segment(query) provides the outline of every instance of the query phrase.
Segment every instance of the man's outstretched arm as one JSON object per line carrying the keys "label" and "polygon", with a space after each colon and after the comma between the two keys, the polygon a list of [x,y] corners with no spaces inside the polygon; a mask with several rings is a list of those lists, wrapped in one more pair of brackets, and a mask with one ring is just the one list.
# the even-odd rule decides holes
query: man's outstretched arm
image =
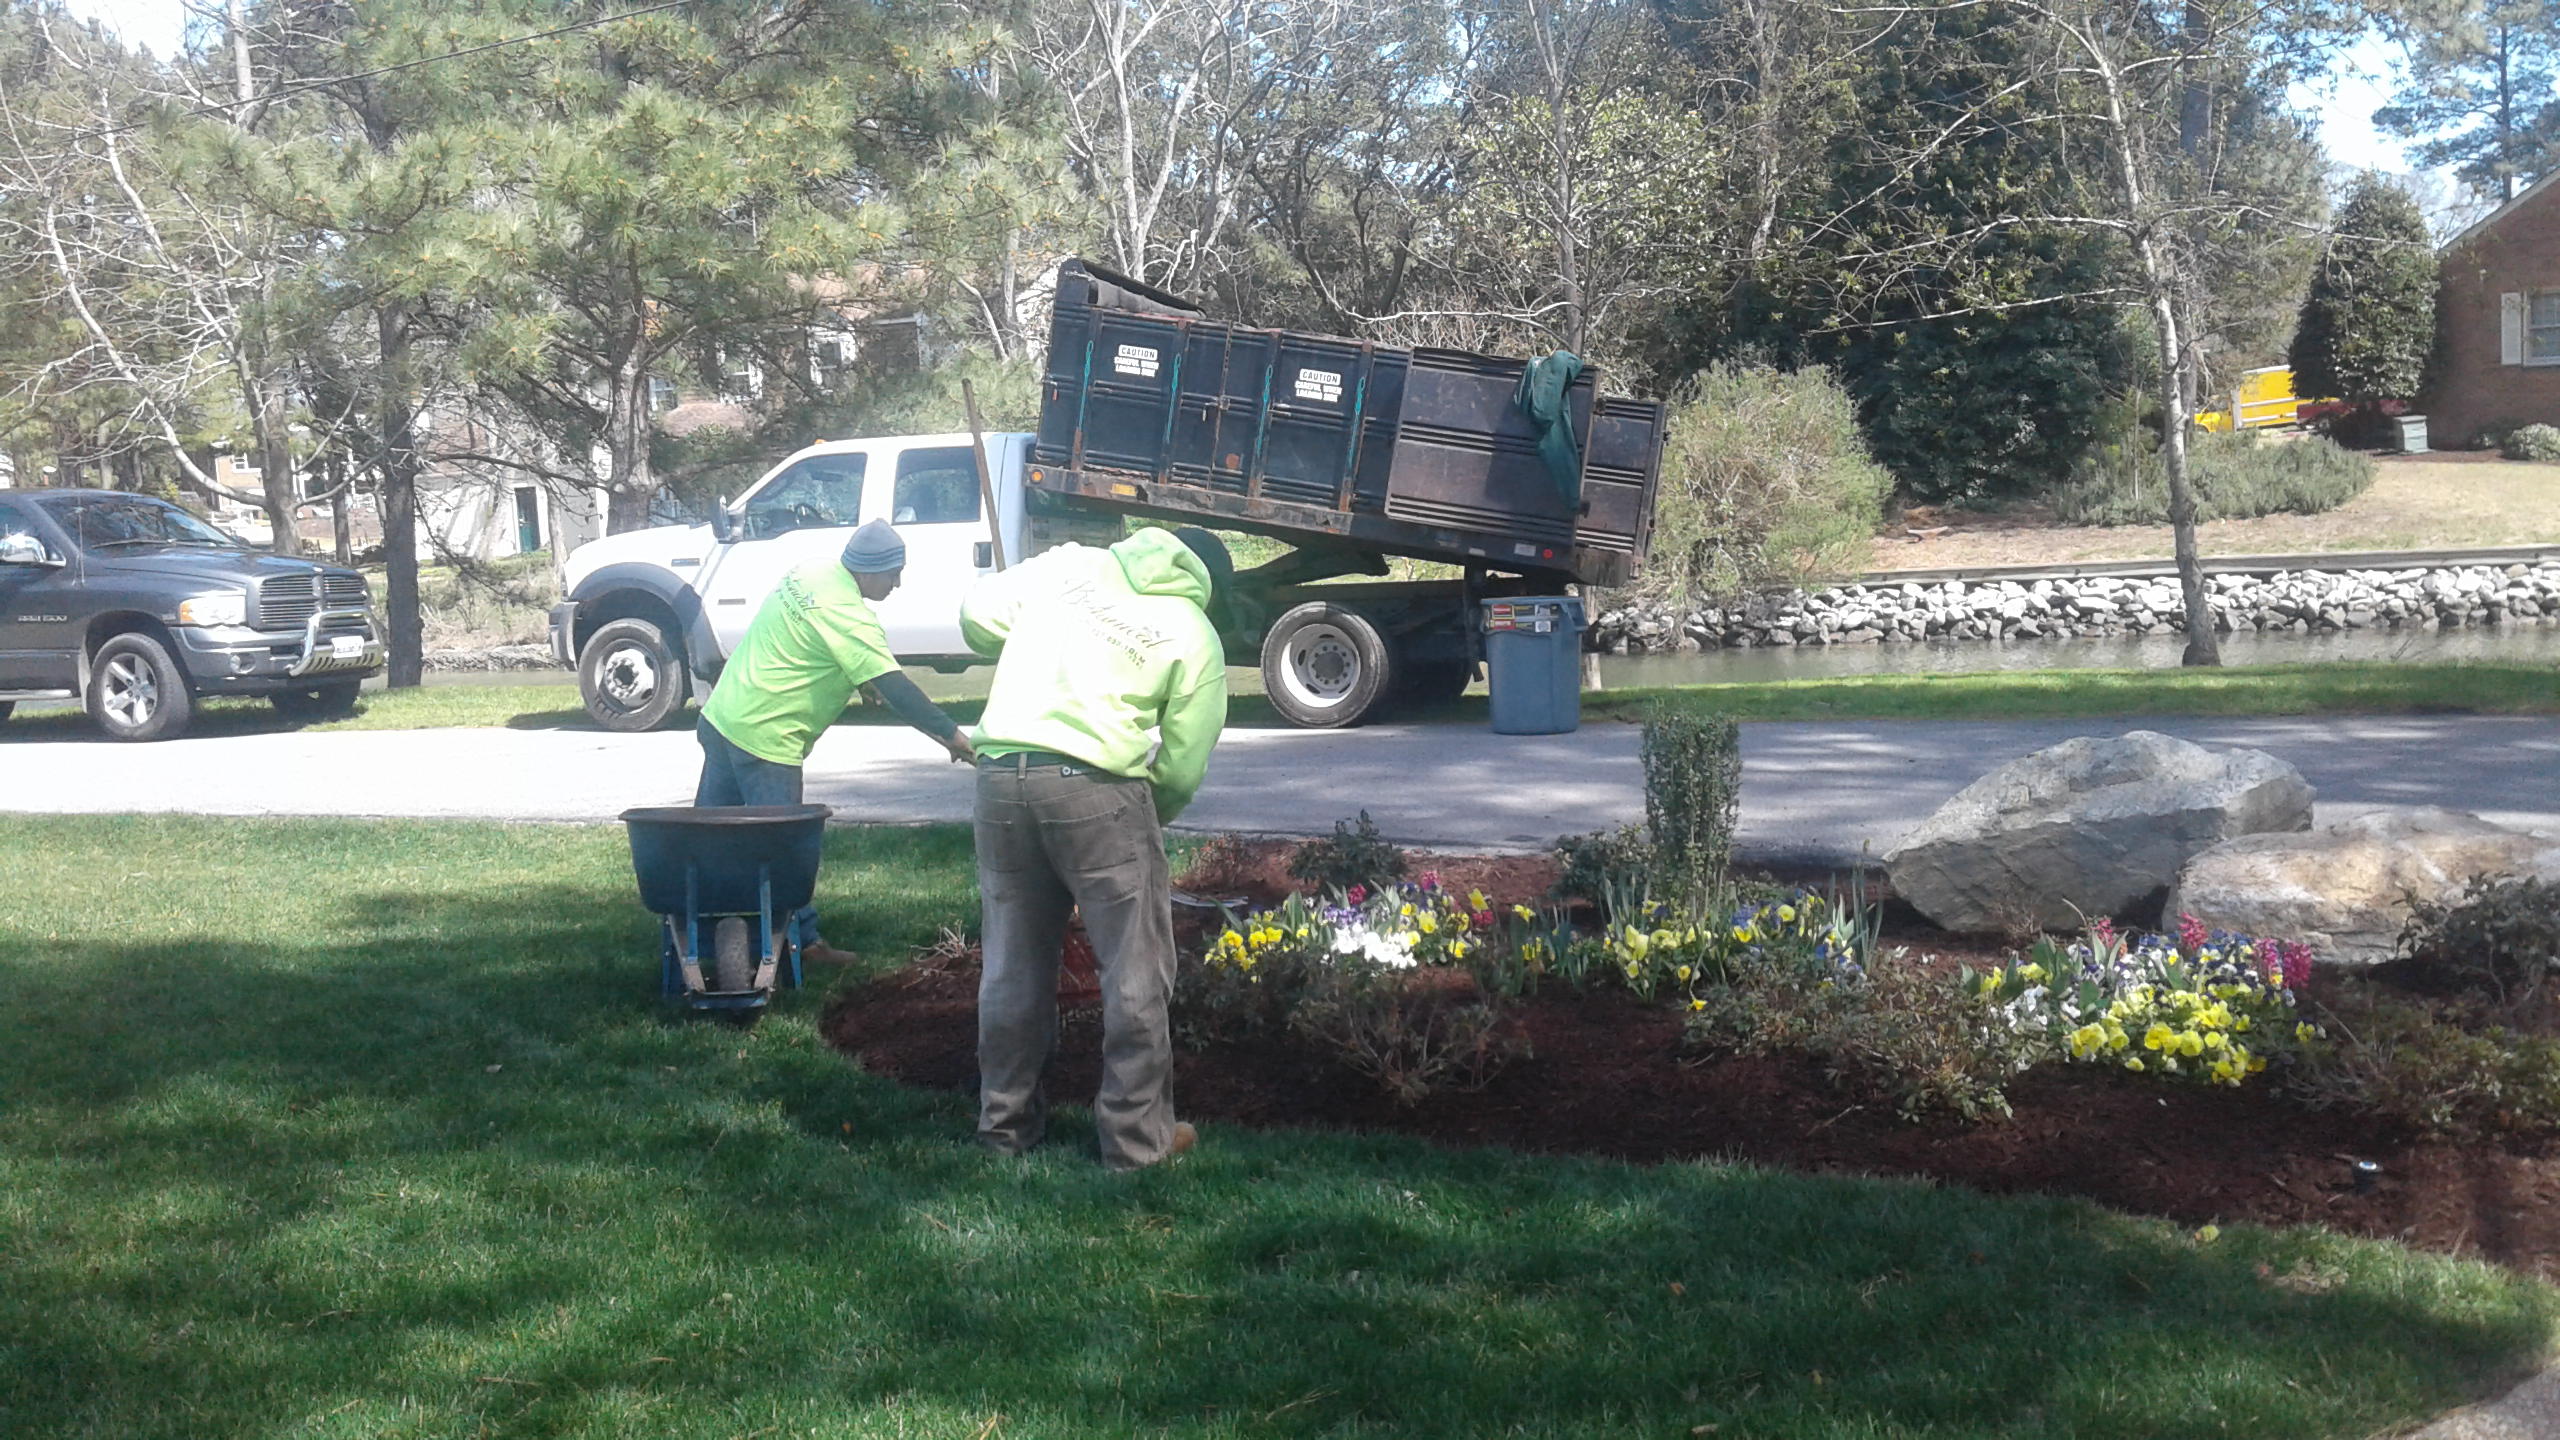
{"label": "man's outstretched arm", "polygon": [[890,670],[869,681],[872,689],[898,718],[941,744],[957,760],[973,758],[974,751],[967,737],[947,714],[927,698],[903,671]]}

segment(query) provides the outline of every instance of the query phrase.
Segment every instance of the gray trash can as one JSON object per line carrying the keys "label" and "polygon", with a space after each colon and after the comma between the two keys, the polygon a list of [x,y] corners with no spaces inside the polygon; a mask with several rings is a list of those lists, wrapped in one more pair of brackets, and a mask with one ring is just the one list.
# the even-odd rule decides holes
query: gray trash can
{"label": "gray trash can", "polygon": [[1561,734],[1578,730],[1581,686],[1581,638],[1587,626],[1580,598],[1560,595],[1484,601],[1482,616],[1493,732],[1500,734]]}

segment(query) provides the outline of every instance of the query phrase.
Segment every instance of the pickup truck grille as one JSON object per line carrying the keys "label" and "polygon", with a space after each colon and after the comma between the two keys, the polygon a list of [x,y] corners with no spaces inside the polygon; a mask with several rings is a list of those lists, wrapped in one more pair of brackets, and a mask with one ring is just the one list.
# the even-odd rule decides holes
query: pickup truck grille
{"label": "pickup truck grille", "polygon": [[370,596],[362,576],[350,572],[326,571],[315,574],[284,575],[268,578],[258,587],[257,628],[264,630],[301,628],[320,608],[369,610]]}

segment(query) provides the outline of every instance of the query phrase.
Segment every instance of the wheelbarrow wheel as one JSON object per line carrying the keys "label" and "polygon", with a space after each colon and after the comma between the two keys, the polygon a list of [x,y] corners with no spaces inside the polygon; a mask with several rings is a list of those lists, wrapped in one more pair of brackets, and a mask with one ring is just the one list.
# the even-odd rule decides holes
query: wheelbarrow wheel
{"label": "wheelbarrow wheel", "polygon": [[745,917],[730,916],[717,919],[714,931],[714,987],[721,992],[734,992],[749,989],[753,983],[756,967],[750,924]]}

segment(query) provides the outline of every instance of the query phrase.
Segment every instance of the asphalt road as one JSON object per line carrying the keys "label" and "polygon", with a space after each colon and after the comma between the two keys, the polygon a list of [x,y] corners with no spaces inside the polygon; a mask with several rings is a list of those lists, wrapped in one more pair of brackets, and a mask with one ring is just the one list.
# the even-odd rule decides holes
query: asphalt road
{"label": "asphalt road", "polygon": [[[2316,789],[2322,824],[2378,808],[2440,804],[2525,828],[2560,832],[2560,721],[2549,717],[2371,717],[2148,721],[1773,723],[1744,726],[1745,774],[1739,847],[1754,858],[1835,861],[1884,851],[1953,793],[1995,765],[2074,735],[2154,728],[2208,745],[2261,747],[2297,764]],[[627,736],[580,730],[445,729],[211,737],[133,746],[88,739],[0,740],[0,812],[395,816],[599,822],[633,806],[689,803],[700,754],[689,732]],[[1312,835],[1364,808],[1398,842],[1451,849],[1541,849],[1556,836],[1643,818],[1637,726],[1599,722],[1567,737],[1504,737],[1467,725],[1379,725],[1346,732],[1231,729],[1181,829]],[[809,798],[834,806],[842,820],[895,821],[965,820],[972,777],[912,731],[840,725],[822,738],[807,768]]]}

